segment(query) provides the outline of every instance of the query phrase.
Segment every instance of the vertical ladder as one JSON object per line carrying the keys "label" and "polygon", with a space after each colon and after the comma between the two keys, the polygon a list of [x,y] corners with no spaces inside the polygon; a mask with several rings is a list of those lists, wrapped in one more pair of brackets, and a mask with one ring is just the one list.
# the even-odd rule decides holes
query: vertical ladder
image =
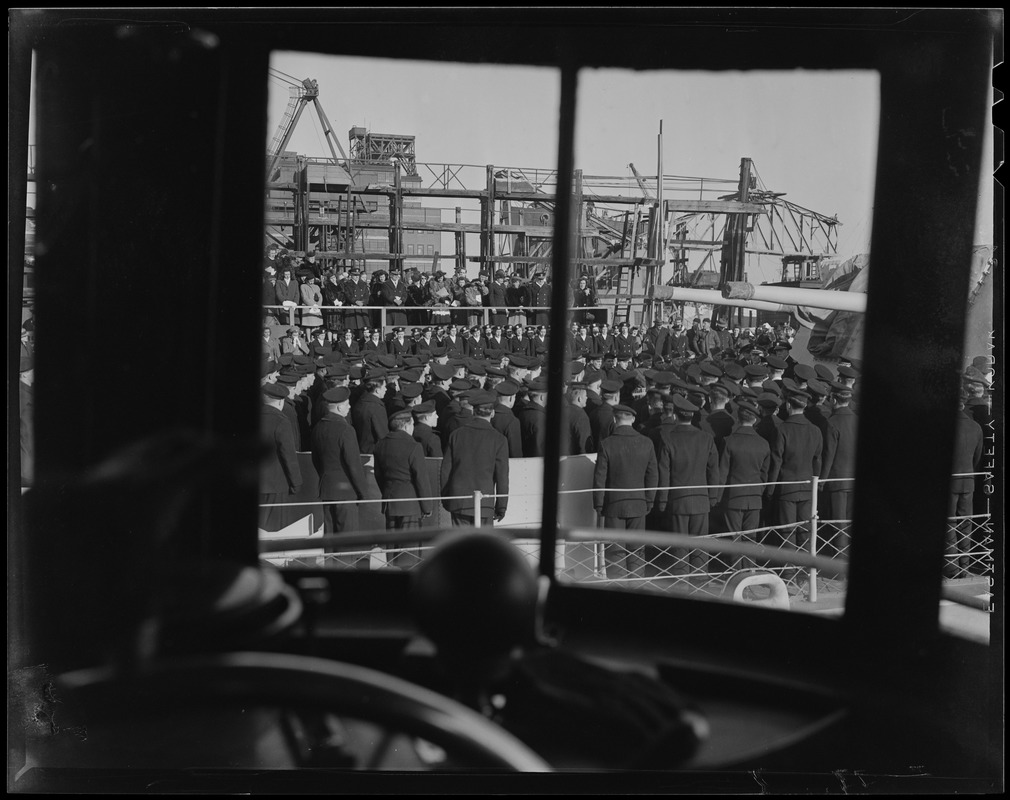
{"label": "vertical ladder", "polygon": [[617,325],[621,320],[631,325],[631,317],[633,276],[632,267],[622,265],[618,267],[616,286],[614,297],[614,318],[611,325]]}

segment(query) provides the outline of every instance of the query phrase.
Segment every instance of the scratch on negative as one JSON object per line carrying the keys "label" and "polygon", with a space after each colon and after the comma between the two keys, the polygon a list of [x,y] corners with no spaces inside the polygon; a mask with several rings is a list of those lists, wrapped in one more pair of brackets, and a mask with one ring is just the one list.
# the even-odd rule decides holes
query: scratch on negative
{"label": "scratch on negative", "polygon": [[762,779],[760,775],[760,771],[756,770],[752,770],[751,773],[752,776],[758,785],[760,789],[762,794],[769,793],[769,788],[766,782]]}

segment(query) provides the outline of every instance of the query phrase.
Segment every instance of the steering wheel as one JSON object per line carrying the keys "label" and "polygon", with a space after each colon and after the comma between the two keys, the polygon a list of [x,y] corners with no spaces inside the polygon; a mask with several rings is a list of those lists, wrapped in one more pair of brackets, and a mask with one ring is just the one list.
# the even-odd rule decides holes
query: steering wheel
{"label": "steering wheel", "polygon": [[[66,673],[57,678],[53,689],[58,724],[63,718],[62,731],[77,732],[76,752],[90,764],[95,764],[88,749],[90,731],[112,730],[114,746],[102,752],[107,760],[119,745],[128,753],[135,742],[150,737],[149,730],[158,730],[161,741],[152,747],[193,751],[193,739],[232,740],[234,732],[212,731],[209,711],[231,706],[238,724],[248,727],[256,720],[256,709],[304,709],[377,724],[387,733],[363,767],[376,770],[394,732],[413,736],[444,750],[454,768],[536,772],[549,771],[551,767],[523,743],[473,710],[425,688],[372,669],[324,659],[276,653],[244,652],[157,660],[128,675],[105,666]],[[170,735],[162,733],[181,712],[192,729],[181,738],[177,729]],[[156,723],[149,729],[135,721],[147,713]],[[194,766],[171,763],[172,754],[165,752],[163,767]],[[129,754],[119,766],[136,766],[138,761]],[[265,750],[262,740],[249,750],[260,754]]]}

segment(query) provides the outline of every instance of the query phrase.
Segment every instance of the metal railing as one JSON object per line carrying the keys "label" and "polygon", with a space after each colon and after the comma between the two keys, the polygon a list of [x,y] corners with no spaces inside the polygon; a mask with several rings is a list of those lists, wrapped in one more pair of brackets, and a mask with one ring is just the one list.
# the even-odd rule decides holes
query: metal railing
{"label": "metal railing", "polygon": [[[851,520],[820,519],[817,496],[822,484],[850,479],[814,479],[760,484],[736,484],[732,487],[757,486],[809,485],[811,489],[811,516],[795,523],[768,525],[745,531],[720,531],[701,536],[655,531],[630,531],[601,528],[576,528],[566,531],[560,546],[558,580],[606,584],[659,591],[675,591],[722,597],[730,580],[742,570],[758,569],[778,575],[795,599],[817,604],[820,591],[838,595],[844,593]],[[305,559],[291,553],[314,551],[308,562],[318,566],[339,565],[373,569],[389,567],[412,569],[433,546],[430,538],[440,530],[436,528],[328,534],[279,539],[261,538],[261,557],[285,563],[306,563]],[[943,575],[948,581],[992,574],[994,532],[990,513],[948,518],[948,542]],[[540,549],[536,530],[510,528],[507,524],[500,529],[514,539],[526,540],[522,545],[534,566]],[[436,504],[444,500],[471,500],[476,528],[480,526],[482,502],[500,496],[475,492],[471,495],[420,498]],[[396,502],[380,499],[268,504],[272,507],[284,507]],[[561,489],[561,495],[630,491],[626,489]],[[726,488],[730,485],[658,487],[655,491]],[[991,477],[991,473],[964,473],[954,477]],[[318,552],[334,548],[341,552]],[[521,497],[510,493],[511,501]]]}
{"label": "metal railing", "polygon": [[[377,315],[380,320],[378,327],[384,330],[393,328],[387,321],[388,314],[393,313],[429,317],[426,322],[403,323],[404,326],[422,326],[442,324],[489,325],[492,315],[518,318],[516,322],[505,323],[527,325],[531,316],[538,313],[549,314],[550,307],[525,306],[520,308],[493,306],[369,306],[299,305],[295,306],[273,305],[263,305],[264,311],[278,310],[287,314],[287,323],[280,322],[282,314],[269,314],[277,319],[279,324],[299,325],[297,316],[317,309],[326,326],[327,315],[337,315],[338,320],[346,319],[348,315],[367,314],[372,322]],[[569,309],[573,314],[611,312],[612,308],[601,306],[575,307]],[[467,322],[454,322],[453,319],[460,320],[465,317]],[[439,315],[440,319],[432,319],[432,315]],[[478,320],[470,322],[471,318]]]}

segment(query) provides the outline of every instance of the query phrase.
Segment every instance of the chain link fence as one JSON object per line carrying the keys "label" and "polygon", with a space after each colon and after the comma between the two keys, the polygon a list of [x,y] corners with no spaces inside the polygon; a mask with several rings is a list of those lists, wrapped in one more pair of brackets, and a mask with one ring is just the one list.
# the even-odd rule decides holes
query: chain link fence
{"label": "chain link fence", "polygon": [[[820,520],[815,508],[813,518],[792,524],[767,526],[747,531],[730,531],[695,537],[649,531],[612,531],[601,527],[581,534],[577,540],[562,540],[556,545],[559,582],[606,585],[651,592],[672,592],[711,597],[725,597],[741,575],[757,572],[778,576],[793,601],[813,603],[833,596],[842,597],[846,588],[844,575],[829,574],[809,566],[790,566],[761,559],[762,552],[787,550],[846,563],[849,557],[851,520]],[[277,566],[301,566],[361,570],[413,570],[434,546],[432,529],[410,531],[388,531],[274,541],[264,548],[263,559]],[[993,567],[993,525],[989,513],[948,518],[944,576],[948,583],[990,574]],[[501,533],[510,536],[535,568],[539,558],[539,542],[534,531],[506,528]],[[770,597],[773,588],[759,585],[746,588],[741,599],[761,601]],[[479,509],[480,494],[473,499]]]}

